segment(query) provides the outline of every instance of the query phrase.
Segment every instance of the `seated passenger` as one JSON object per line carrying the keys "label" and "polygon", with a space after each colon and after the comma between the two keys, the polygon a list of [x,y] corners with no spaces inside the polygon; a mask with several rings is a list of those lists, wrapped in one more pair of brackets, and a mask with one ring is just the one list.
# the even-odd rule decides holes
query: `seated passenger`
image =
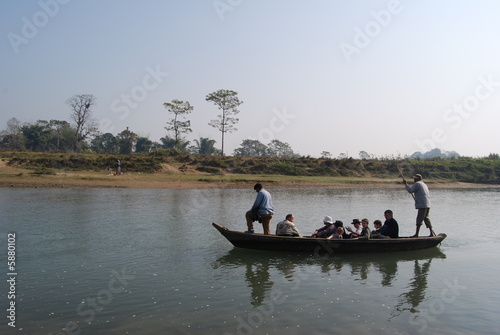
{"label": "seated passenger", "polygon": [[343,227],[343,222],[339,220],[337,220],[333,223],[335,227],[335,228],[342,227],[343,229],[344,225]]}
{"label": "seated passenger", "polygon": [[363,219],[361,222],[362,226],[362,230],[360,235],[357,237],[356,237],[352,239],[367,240],[371,238],[371,232],[369,228],[369,223],[368,219]]}
{"label": "seated passenger", "polygon": [[[347,229],[350,233],[349,235],[348,233],[348,238],[354,238],[359,237],[362,231],[361,221],[358,219],[353,219],[353,221],[354,222],[350,223],[354,225],[354,229],[350,228],[352,227],[347,227]],[[364,219],[362,220],[366,220],[368,219]]]}
{"label": "seated passenger", "polygon": [[379,229],[373,234],[372,235],[373,238],[398,238],[399,236],[399,227],[397,222],[393,217],[393,213],[391,210],[387,210],[383,213],[386,219],[383,226]]}
{"label": "seated passenger", "polygon": [[294,223],[294,218],[293,214],[288,214],[285,219],[277,224],[276,233],[276,235],[283,236],[302,236],[299,232]]}
{"label": "seated passenger", "polygon": [[382,226],[382,222],[380,220],[376,220],[373,222],[374,228],[375,229],[371,231],[372,235],[378,231]]}
{"label": "seated passenger", "polygon": [[347,231],[343,224],[343,222],[339,220],[336,220],[334,223],[335,228],[334,231],[335,232],[337,228],[341,227],[342,229],[343,227],[343,235],[342,235],[344,239],[349,238],[350,238],[349,234],[347,234]]}
{"label": "seated passenger", "polygon": [[344,232],[344,228],[342,227],[338,227],[337,229],[336,227],[335,233],[329,236],[327,239],[343,239]]}
{"label": "seated passenger", "polygon": [[333,219],[329,216],[325,216],[323,220],[324,226],[316,230],[311,236],[312,237],[325,238],[333,234],[335,231],[336,226],[333,223]]}

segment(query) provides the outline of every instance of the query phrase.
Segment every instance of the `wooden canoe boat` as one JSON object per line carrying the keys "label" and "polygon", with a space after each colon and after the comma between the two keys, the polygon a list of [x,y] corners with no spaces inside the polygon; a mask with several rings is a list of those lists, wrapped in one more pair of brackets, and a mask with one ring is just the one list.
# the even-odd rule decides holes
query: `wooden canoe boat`
{"label": "wooden canoe boat", "polygon": [[353,240],[347,239],[336,239],[328,240],[324,238],[300,237],[293,237],[270,235],[266,235],[255,233],[248,233],[232,230],[216,223],[211,223],[224,237],[236,247],[251,249],[280,251],[297,252],[322,253],[359,253],[390,252],[407,251],[425,249],[435,247],[443,241],[447,235],[443,233],[433,237],[416,237],[418,238],[406,237],[387,239]]}

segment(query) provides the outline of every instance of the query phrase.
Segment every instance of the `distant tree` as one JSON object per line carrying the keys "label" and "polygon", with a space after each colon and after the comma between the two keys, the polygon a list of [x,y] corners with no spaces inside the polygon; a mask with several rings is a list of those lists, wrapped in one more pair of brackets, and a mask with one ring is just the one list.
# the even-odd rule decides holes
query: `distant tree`
{"label": "distant tree", "polygon": [[97,153],[102,154],[118,154],[120,149],[119,144],[119,139],[109,132],[104,134],[99,134],[94,137],[91,142],[91,149]]}
{"label": "distant tree", "polygon": [[487,158],[492,160],[496,160],[500,159],[500,155],[497,153],[490,153]]}
{"label": "distant tree", "polygon": [[288,143],[282,142],[276,139],[274,139],[268,144],[267,149],[267,153],[269,156],[276,157],[285,157],[290,158],[298,156],[298,155],[294,153],[291,147]]}
{"label": "distant tree", "polygon": [[359,154],[360,159],[365,160],[372,158],[370,157],[372,156],[365,151],[360,151]]}
{"label": "distant tree", "polygon": [[192,154],[207,155],[216,155],[220,154],[220,150],[214,147],[216,141],[212,139],[201,137],[200,136],[199,140],[195,139],[194,141],[196,145],[190,147],[190,151]]}
{"label": "distant tree", "polygon": [[233,153],[234,156],[257,156],[261,157],[267,155],[268,149],[266,145],[257,140],[253,140],[248,139],[244,140],[243,140],[239,148],[235,149]]}
{"label": "distant tree", "polygon": [[177,148],[180,143],[182,139],[182,134],[192,132],[192,130],[190,127],[190,120],[182,121],[182,119],[193,110],[193,106],[188,102],[173,99],[170,103],[165,103],[163,104],[169,113],[171,113],[174,115],[172,119],[167,122],[167,126],[164,128],[168,131],[172,131],[174,135],[174,148]]}
{"label": "distant tree", "polygon": [[1,148],[5,150],[15,151],[24,150],[24,137],[21,131],[21,122],[15,118],[12,118],[7,121],[7,128],[0,132]]}
{"label": "distant tree", "polygon": [[39,120],[34,124],[25,123],[21,128],[21,131],[24,137],[25,141],[25,146],[27,150],[36,151],[46,151],[50,150],[51,131],[48,125],[48,122],[44,120]]}
{"label": "distant tree", "polygon": [[167,136],[160,138],[161,146],[162,148],[167,149],[173,149],[175,146],[175,140],[167,135]]}
{"label": "distant tree", "polygon": [[215,92],[211,93],[206,96],[206,101],[210,101],[214,103],[222,113],[218,115],[218,119],[209,121],[209,125],[218,129],[221,133],[222,137],[221,148],[221,156],[225,155],[224,154],[224,137],[226,132],[230,133],[238,129],[234,126],[238,123],[239,119],[232,116],[239,114],[238,106],[243,103],[237,96],[237,92],[234,91],[221,89]]}
{"label": "distant tree", "polygon": [[74,139],[75,130],[67,121],[55,120],[49,120],[48,126],[51,132],[51,149],[58,151],[65,152],[73,150],[75,146],[75,137]]}
{"label": "distant tree", "polygon": [[435,148],[425,153],[417,152],[414,153],[408,158],[413,159],[426,159],[445,158],[459,158],[460,156],[457,152],[453,151],[443,151],[439,148]]}
{"label": "distant tree", "polygon": [[155,149],[158,144],[150,140],[149,138],[145,137],[138,137],[137,140],[135,153],[139,153],[143,152],[148,153]]}
{"label": "distant tree", "polygon": [[92,118],[92,114],[91,109],[95,104],[96,99],[93,95],[87,94],[83,94],[81,95],[75,95],[67,100],[67,104],[71,107],[70,117],[75,123],[75,151],[81,151],[83,142],[87,139],[90,134],[94,133],[97,129],[97,124],[96,120]]}
{"label": "distant tree", "polygon": [[133,152],[136,142],[137,138],[137,134],[136,134],[129,130],[128,126],[126,129],[117,135],[118,139],[119,147],[119,153],[122,154],[130,154]]}
{"label": "distant tree", "polygon": [[187,152],[187,148],[190,143],[189,141],[184,140],[180,139],[182,140],[177,144],[177,148],[175,146],[175,139],[172,138],[168,136],[164,136],[166,137],[160,138],[161,146],[162,148],[167,149],[172,149],[176,148],[176,149],[182,152]]}
{"label": "distant tree", "polygon": [[330,159],[332,156],[332,154],[330,152],[326,151],[322,151],[320,154],[320,158],[326,159]]}

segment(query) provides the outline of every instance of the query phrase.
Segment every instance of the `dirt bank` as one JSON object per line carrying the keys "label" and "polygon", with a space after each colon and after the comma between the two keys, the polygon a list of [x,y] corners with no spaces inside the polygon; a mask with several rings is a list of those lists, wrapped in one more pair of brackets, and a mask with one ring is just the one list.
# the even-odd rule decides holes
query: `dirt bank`
{"label": "dirt bank", "polygon": [[[144,189],[199,189],[222,188],[250,188],[257,182],[262,182],[267,188],[276,187],[371,187],[395,188],[403,186],[400,179],[352,178],[330,177],[315,178],[272,175],[215,175],[195,173],[155,173],[151,174],[143,173],[126,174],[118,176],[101,172],[86,171],[68,172],[53,172],[49,174],[35,173],[30,170],[16,168],[7,166],[0,161],[0,187],[31,188],[121,188]],[[455,183],[426,180],[431,188],[471,188],[500,187],[496,185],[490,185],[463,183]]]}

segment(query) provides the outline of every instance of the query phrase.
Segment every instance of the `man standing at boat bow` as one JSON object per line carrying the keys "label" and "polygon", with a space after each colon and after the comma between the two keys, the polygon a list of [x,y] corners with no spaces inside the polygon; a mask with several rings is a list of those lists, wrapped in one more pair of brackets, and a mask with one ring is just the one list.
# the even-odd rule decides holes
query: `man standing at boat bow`
{"label": "man standing at boat bow", "polygon": [[258,193],[254,203],[250,211],[246,212],[246,218],[248,230],[246,231],[249,233],[254,233],[253,225],[253,221],[258,221],[262,223],[263,229],[265,235],[270,235],[270,222],[273,216],[274,212],[271,195],[268,191],[263,188],[262,184],[258,183],[254,185],[254,190]]}
{"label": "man standing at boat bow", "polygon": [[416,222],[416,233],[411,237],[418,237],[420,228],[423,221],[430,232],[430,237],[435,236],[429,216],[430,206],[430,194],[427,185],[423,182],[422,177],[419,173],[413,176],[414,180],[414,184],[411,186],[408,185],[406,180],[403,176],[403,181],[405,185],[406,190],[414,196],[415,203],[415,207],[418,211]]}

